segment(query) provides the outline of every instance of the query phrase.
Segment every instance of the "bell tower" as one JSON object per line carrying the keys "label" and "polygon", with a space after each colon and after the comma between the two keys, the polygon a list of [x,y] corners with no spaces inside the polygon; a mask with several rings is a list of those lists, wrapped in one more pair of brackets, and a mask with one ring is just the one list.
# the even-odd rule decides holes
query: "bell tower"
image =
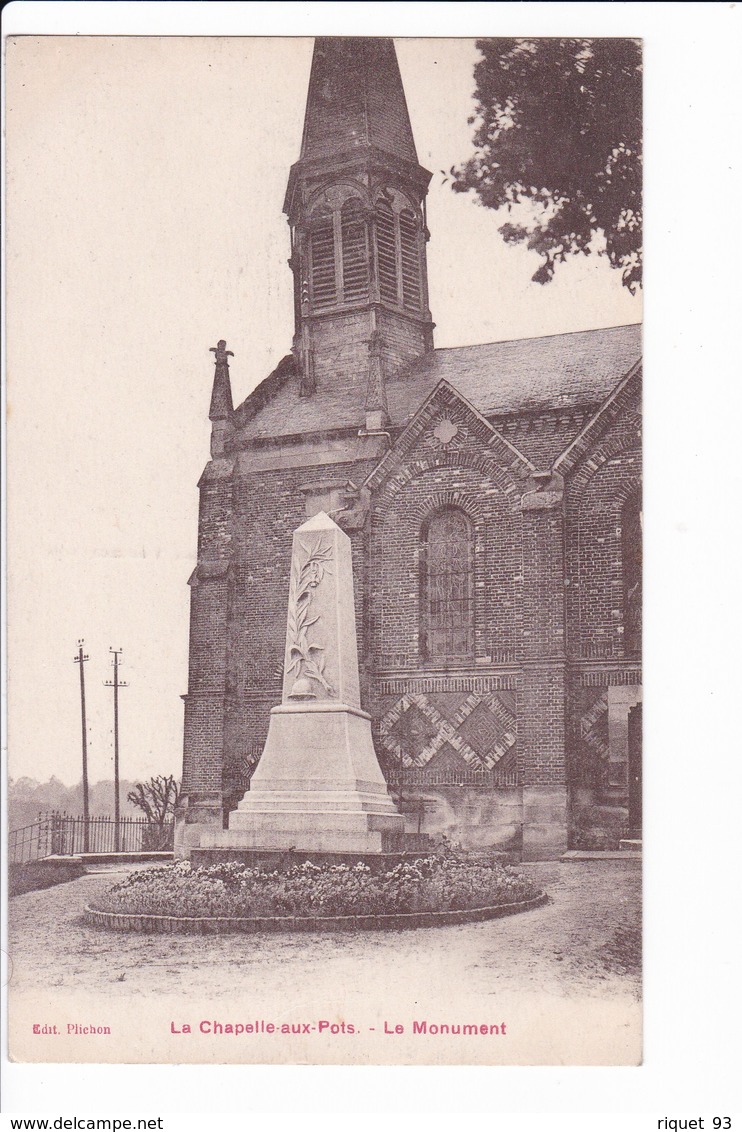
{"label": "bell tower", "polygon": [[358,388],[360,417],[369,429],[382,429],[387,421],[385,379],[405,364],[433,348],[433,325],[428,304],[425,198],[431,175],[418,162],[394,46],[391,38],[322,38],[315,41],[300,157],[291,170],[284,207],[291,229],[291,266],[294,276],[295,333],[293,349],[300,366],[302,395],[320,397],[344,381]]}

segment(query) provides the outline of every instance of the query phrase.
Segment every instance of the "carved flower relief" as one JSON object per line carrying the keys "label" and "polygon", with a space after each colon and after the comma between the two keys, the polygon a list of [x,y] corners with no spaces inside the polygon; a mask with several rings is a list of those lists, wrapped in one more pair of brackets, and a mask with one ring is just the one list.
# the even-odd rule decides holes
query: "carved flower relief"
{"label": "carved flower relief", "polygon": [[288,638],[289,654],[287,672],[296,676],[289,696],[294,699],[316,699],[312,681],[319,683],[329,698],[335,695],[334,689],[326,679],[324,648],[311,639],[310,629],[319,619],[319,615],[310,616],[313,593],[326,575],[332,575],[331,564],[333,552],[332,543],[319,539],[313,546],[299,540],[292,567],[292,600],[289,607],[288,624]]}
{"label": "carved flower relief", "polygon": [[441,416],[436,422],[433,427],[426,435],[427,442],[437,449],[447,450],[460,447],[468,435],[468,430],[463,426],[447,416]]}

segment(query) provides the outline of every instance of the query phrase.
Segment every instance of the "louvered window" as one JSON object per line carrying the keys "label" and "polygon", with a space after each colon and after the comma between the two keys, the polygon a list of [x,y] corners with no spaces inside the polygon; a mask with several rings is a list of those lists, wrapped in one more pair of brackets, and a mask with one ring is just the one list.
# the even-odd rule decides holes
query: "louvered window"
{"label": "louvered window", "polygon": [[394,215],[390,206],[386,201],[380,201],[377,206],[376,217],[376,236],[380,294],[382,301],[398,303],[397,264]]}
{"label": "louvered window", "polygon": [[421,306],[421,294],[420,271],[417,228],[417,224],[414,214],[409,210],[405,209],[400,214],[399,220],[402,276],[403,301],[405,306],[419,310]]}
{"label": "louvered window", "polygon": [[362,300],[368,297],[369,281],[369,272],[367,230],[361,202],[356,198],[351,198],[343,205],[341,217],[343,276],[343,301],[348,302]]}
{"label": "louvered window", "polygon": [[465,514],[457,508],[445,508],[432,515],[422,533],[422,579],[421,607],[422,653],[429,658],[470,658],[474,651],[474,624],[473,579],[474,552],[471,523]]}
{"label": "louvered window", "polygon": [[329,306],[335,304],[337,300],[335,269],[334,236],[332,221],[328,220],[320,226],[314,229],[311,235],[311,282],[313,303],[317,307]]}

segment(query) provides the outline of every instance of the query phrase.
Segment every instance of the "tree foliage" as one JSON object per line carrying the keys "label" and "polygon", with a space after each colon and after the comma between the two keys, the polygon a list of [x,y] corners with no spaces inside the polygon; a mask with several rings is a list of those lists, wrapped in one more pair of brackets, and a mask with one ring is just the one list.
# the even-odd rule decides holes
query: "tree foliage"
{"label": "tree foliage", "polygon": [[[21,777],[16,780],[8,779],[7,806],[9,826],[11,830],[32,824],[38,820],[40,814],[56,811],[74,815],[83,815],[83,793],[81,781],[69,787],[54,776],[42,783],[30,777]],[[109,816],[113,813],[114,790],[114,780],[102,780],[89,784],[89,812],[91,817]],[[135,784],[130,780],[122,779],[119,786],[123,796],[127,796]],[[122,816],[133,816],[127,804],[122,807]]]}
{"label": "tree foliage", "polygon": [[146,783],[136,783],[133,790],[127,794],[128,801],[135,807],[144,813],[149,821],[162,826],[174,813],[180,791],[180,787],[173,775],[152,777]]}
{"label": "tree foliage", "polygon": [[484,206],[494,209],[507,208],[520,223],[505,222],[499,229],[507,243],[524,242],[544,260],[532,279],[542,284],[552,280],[556,265],[572,254],[604,253],[632,293],[640,286],[642,256],[641,151],[642,127],[641,44],[631,39],[507,39],[485,39],[476,42],[482,57],[475,66],[474,156],[451,171],[454,191],[474,190]]}

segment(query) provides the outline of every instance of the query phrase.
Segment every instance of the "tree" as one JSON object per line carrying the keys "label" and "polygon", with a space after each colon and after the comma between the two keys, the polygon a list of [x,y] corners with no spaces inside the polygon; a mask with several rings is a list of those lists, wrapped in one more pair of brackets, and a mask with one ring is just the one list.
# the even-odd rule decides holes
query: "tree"
{"label": "tree", "polygon": [[451,170],[454,191],[475,191],[484,207],[512,211],[519,223],[505,222],[499,230],[507,243],[525,243],[544,260],[532,279],[543,284],[552,279],[557,264],[574,254],[604,254],[622,274],[622,282],[633,294],[641,283],[642,245],[641,162],[642,117],[641,44],[631,39],[508,39],[477,40],[481,58],[475,66],[474,156]]}
{"label": "tree", "polygon": [[180,787],[173,775],[152,777],[146,783],[136,783],[133,790],[128,793],[127,798],[132,805],[143,812],[149,821],[161,827],[165,825],[166,821],[173,816],[179,797]]}

